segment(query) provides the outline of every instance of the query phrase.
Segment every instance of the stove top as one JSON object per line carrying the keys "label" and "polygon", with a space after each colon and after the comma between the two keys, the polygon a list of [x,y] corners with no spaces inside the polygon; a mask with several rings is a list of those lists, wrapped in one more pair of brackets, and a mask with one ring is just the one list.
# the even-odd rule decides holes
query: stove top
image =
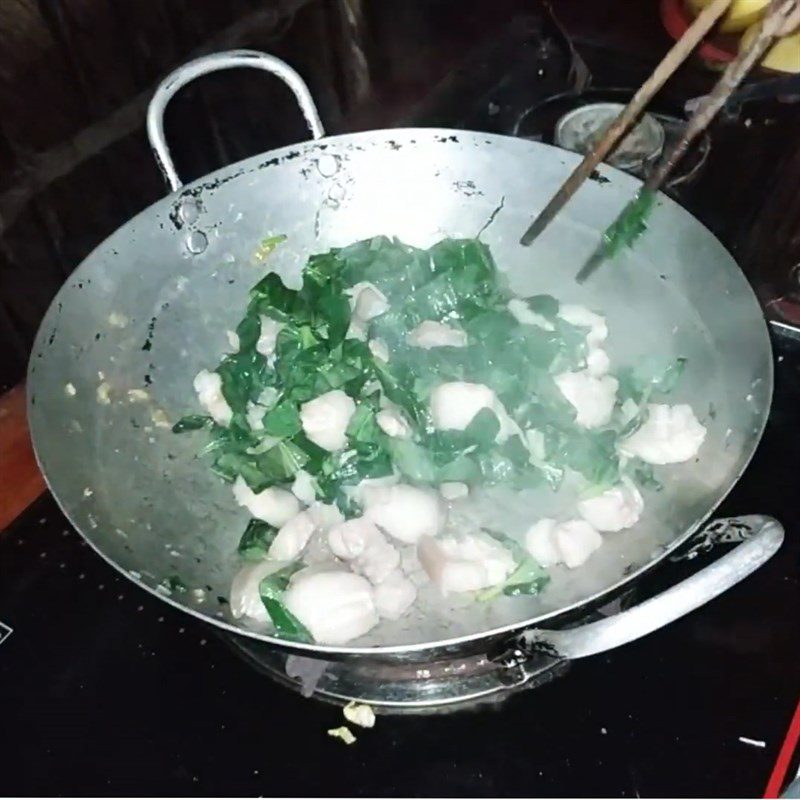
{"label": "stove top", "polygon": [[[800,509],[797,505],[794,470],[800,456],[800,439],[794,434],[800,395],[800,342],[776,333],[777,381],[775,404],[763,442],[749,470],[720,510],[722,516],[761,512],[779,518],[788,536],[782,551],[752,577],[694,614],[632,645],[573,664],[565,676],[514,696],[501,705],[436,717],[382,717],[349,748],[325,735],[344,721],[339,709],[302,698],[267,678],[214,631],[135,588],[98,557],[67,524],[50,498],[44,498],[0,538],[0,705],[5,711],[3,786],[7,794],[359,795],[576,796],[760,796],[771,774],[798,699],[797,670],[800,654],[795,614],[800,600]],[[395,125],[422,124],[548,137],[547,121],[530,110],[556,95],[592,98],[631,91],[652,66],[649,60],[606,48],[587,38],[569,38],[550,15],[515,19],[501,34],[468,58],[424,99],[392,120]],[[777,269],[767,274],[746,227],[764,225],[764,207],[771,208],[767,153],[776,170],[786,146],[789,109],[763,103],[750,114],[713,129],[705,158],[692,179],[672,188],[677,198],[710,227],[740,259],[763,297],[774,301],[787,287]],[[685,101],[705,92],[713,79],[702,70],[685,70],[659,101],[662,113],[678,117]],[[730,163],[739,168],[738,193],[730,190]],[[786,774],[796,773],[798,757],[793,755]]]}
{"label": "stove top", "polygon": [[774,410],[762,444],[748,472],[719,512],[726,515],[764,511],[779,518],[787,528],[786,545],[765,567],[714,602],[665,629],[615,651],[574,663],[566,676],[512,697],[502,705],[434,717],[383,717],[350,748],[328,737],[325,731],[343,723],[340,709],[305,698],[279,685],[236,655],[214,631],[136,588],[103,561],[70,528],[49,497],[42,500],[0,538],[0,621],[13,631],[0,642],[0,699],[5,726],[3,785],[7,794],[176,794],[293,795],[644,796],[757,796],[767,783],[798,699],[797,668],[800,658],[795,612],[800,602],[800,518],[793,467],[800,457],[800,439],[784,435],[800,403],[800,345],[777,338],[777,387]]}

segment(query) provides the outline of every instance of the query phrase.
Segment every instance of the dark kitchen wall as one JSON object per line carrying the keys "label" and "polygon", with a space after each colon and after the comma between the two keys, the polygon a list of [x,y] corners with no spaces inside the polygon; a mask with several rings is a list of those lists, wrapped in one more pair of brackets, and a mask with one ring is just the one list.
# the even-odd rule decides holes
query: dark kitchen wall
{"label": "dark kitchen wall", "polygon": [[[102,239],[165,192],[143,133],[144,110],[154,87],[167,71],[197,54],[235,47],[259,48],[290,59],[310,84],[324,120],[336,127],[348,97],[342,83],[341,4],[298,0],[205,0],[138,0],[134,3],[109,0],[1,0],[0,5],[0,344],[0,388],[22,378],[29,347],[40,319],[63,280]],[[238,71],[211,77],[181,92],[167,114],[167,132],[173,142],[180,172],[189,179],[254,152],[304,138],[304,126],[285,86],[261,73]],[[238,130],[239,136],[225,136],[226,129]]]}
{"label": "dark kitchen wall", "polygon": [[[92,249],[129,218],[162,196],[165,190],[149,150],[144,132],[144,114],[154,87],[167,72],[196,55],[238,47],[266,50],[288,60],[308,81],[328,132],[393,124],[395,110],[418,101],[447,69],[514,15],[539,6],[535,0],[294,0],[0,0],[0,391],[23,379],[30,346],[41,318],[60,284]],[[256,70],[237,70],[206,77],[178,94],[166,114],[166,130],[181,176],[187,180],[252,154],[306,138],[307,131],[286,87]]]}

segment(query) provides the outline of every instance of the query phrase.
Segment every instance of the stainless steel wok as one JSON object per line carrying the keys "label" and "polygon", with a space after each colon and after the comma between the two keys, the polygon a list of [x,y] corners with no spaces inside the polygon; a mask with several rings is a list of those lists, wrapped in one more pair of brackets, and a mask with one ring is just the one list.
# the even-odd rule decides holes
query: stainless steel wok
{"label": "stainless steel wok", "polygon": [[[175,606],[221,628],[285,649],[286,642],[231,620],[224,599],[237,566],[236,545],[247,518],[197,454],[199,439],[172,435],[168,425],[193,407],[192,378],[200,369],[216,363],[226,348],[225,334],[243,313],[247,290],[266,269],[251,259],[260,239],[284,233],[289,240],[269,257],[268,266],[294,282],[309,255],[377,234],[389,234],[423,247],[444,236],[482,236],[518,294],[547,293],[601,310],[609,317],[611,359],[628,364],[649,353],[687,356],[688,367],[677,397],[690,403],[710,429],[697,463],[664,470],[665,490],[648,498],[645,517],[633,531],[612,536],[589,564],[567,575],[557,575],[542,596],[469,605],[432,618],[406,618],[344,648],[293,643],[293,652],[325,658],[409,662],[483,654],[512,634],[528,630],[523,642],[547,642],[565,656],[585,655],[644,634],[710,599],[764,562],[781,543],[781,526],[765,517],[746,520],[753,537],[699,575],[645,605],[584,629],[558,630],[565,613],[599,601],[642,574],[698,530],[738,479],[755,450],[769,412],[772,389],[772,357],[765,323],[755,296],[731,256],[707,229],[666,196],[660,198],[648,231],[634,249],[607,266],[583,288],[574,282],[575,271],[596,245],[599,234],[634,193],[639,181],[608,166],[601,169],[605,181],[589,182],[532,249],[518,245],[521,233],[575,164],[578,156],[543,144],[476,132],[430,129],[399,129],[326,137],[312,100],[301,78],[285,64],[266,54],[238,51],[201,58],[175,71],[159,86],[148,112],[148,134],[172,193],[131,220],[98,247],[68,279],[48,311],[37,336],[29,370],[30,423],[36,451],[49,486],[70,520],[99,554],[142,587]],[[288,83],[306,116],[314,141],[264,153],[182,186],[163,138],[162,114],[171,96],[191,79],[212,71],[243,66],[262,68]]]}

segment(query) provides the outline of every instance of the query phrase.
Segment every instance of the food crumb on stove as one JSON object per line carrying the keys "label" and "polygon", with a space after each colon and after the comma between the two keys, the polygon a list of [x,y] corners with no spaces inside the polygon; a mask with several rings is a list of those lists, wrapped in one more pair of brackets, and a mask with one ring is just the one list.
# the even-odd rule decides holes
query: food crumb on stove
{"label": "food crumb on stove", "polygon": [[607,729],[604,727],[603,726],[600,730],[600,731],[602,735],[606,735],[607,733]]}
{"label": "food crumb on stove", "polygon": [[167,416],[164,410],[156,408],[151,411],[151,419],[156,426],[162,428],[171,428],[171,425]]}
{"label": "food crumb on stove", "polygon": [[356,742],[356,737],[347,726],[340,726],[340,727],[329,729],[326,733],[333,738],[340,739],[345,745],[350,745]]}
{"label": "food crumb on stove", "polygon": [[738,739],[741,743],[760,748],[765,748],[767,743],[763,740],[756,740],[748,737],[740,736],[739,735]]}
{"label": "food crumb on stove", "polygon": [[68,396],[73,397],[76,395],[76,389],[74,385],[69,381],[65,386],[65,392]]}
{"label": "food crumb on stove", "polygon": [[352,701],[343,707],[343,713],[348,722],[363,728],[373,728],[376,720],[375,714],[371,706],[364,704],[360,704]]}
{"label": "food crumb on stove", "polygon": [[143,389],[137,388],[128,390],[127,394],[129,402],[133,403],[138,402],[146,402],[149,398],[149,393]]}
{"label": "food crumb on stove", "polygon": [[110,398],[110,385],[106,381],[102,381],[98,386],[96,391],[97,403],[105,405],[109,405],[111,401]]}
{"label": "food crumb on stove", "polygon": [[108,318],[108,322],[110,326],[117,328],[122,328],[126,327],[129,321],[126,316],[118,312],[114,311],[109,314]]}
{"label": "food crumb on stove", "polygon": [[88,486],[84,488],[83,493],[84,497],[91,497],[93,493],[93,490],[89,487]]}

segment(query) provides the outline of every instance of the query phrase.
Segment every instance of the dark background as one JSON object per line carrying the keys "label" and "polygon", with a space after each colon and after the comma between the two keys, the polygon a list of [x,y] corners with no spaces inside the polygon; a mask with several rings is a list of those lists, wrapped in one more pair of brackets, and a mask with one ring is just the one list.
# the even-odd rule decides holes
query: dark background
{"label": "dark background", "polygon": [[[491,44],[515,20],[549,6],[575,41],[599,44],[644,64],[653,64],[671,43],[660,22],[656,0],[345,0],[1,0],[0,5],[0,391],[21,381],[37,324],[63,280],[99,242],[165,192],[147,144],[144,128],[145,108],[155,86],[168,71],[196,55],[236,47],[266,50],[288,60],[307,79],[329,133],[402,124],[452,80],[460,65]],[[795,292],[800,254],[800,151],[785,152],[782,142],[800,139],[800,118],[792,109],[759,129],[760,157],[733,148],[718,180],[709,182],[720,220],[736,221],[727,227],[706,220],[771,299]],[[181,175],[187,180],[255,153],[307,137],[288,90],[275,80],[249,69],[206,77],[180,92],[167,113],[166,128]],[[681,72],[698,72],[696,60]]]}
{"label": "dark background", "polygon": [[[722,510],[726,515],[759,511],[775,514],[787,527],[787,545],[764,569],[702,610],[633,645],[575,665],[565,678],[513,699],[505,707],[438,718],[383,718],[350,749],[326,737],[325,730],[343,721],[337,709],[299,698],[240,662],[214,632],[133,587],[87,547],[46,495],[0,537],[0,620],[15,630],[0,646],[0,694],[4,739],[0,754],[0,794],[243,795],[757,796],[766,784],[797,701],[800,520],[795,478],[800,449],[796,421],[800,398],[800,346],[777,339],[777,393],[767,433],[752,466]],[[479,125],[462,99],[475,95],[501,105],[497,124],[526,106],[525,84],[504,85],[504,70],[514,68],[516,19],[538,14],[543,4],[528,0],[0,0],[0,391],[21,380],[37,323],[63,280],[104,237],[166,192],[144,137],[144,112],[153,89],[164,73],[197,54],[235,47],[261,49],[285,58],[308,80],[329,133],[411,123]],[[794,265],[800,263],[800,119],[795,106],[777,105],[753,111],[753,126],[719,124],[713,131],[716,157],[685,202],[730,248],[767,304],[795,292]],[[254,153],[305,138],[306,132],[285,88],[269,77],[244,71],[208,77],[181,92],[167,114],[167,131],[182,176],[187,180]],[[559,0],[551,6],[602,85],[636,85],[669,46],[654,0]],[[694,59],[668,87],[678,102],[707,90],[715,76]],[[763,748],[741,742],[739,736],[765,742]]]}

